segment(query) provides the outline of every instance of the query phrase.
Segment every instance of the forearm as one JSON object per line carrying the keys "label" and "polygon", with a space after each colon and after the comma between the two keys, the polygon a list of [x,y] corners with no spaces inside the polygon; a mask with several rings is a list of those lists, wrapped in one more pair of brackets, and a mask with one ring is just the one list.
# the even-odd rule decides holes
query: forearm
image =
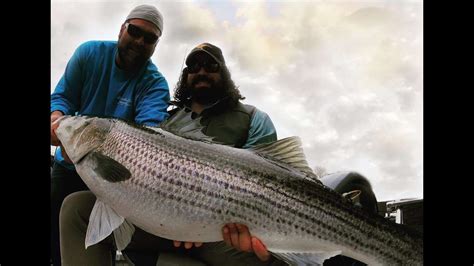
{"label": "forearm", "polygon": [[167,113],[167,109],[169,105],[170,95],[167,87],[151,88],[140,100],[136,108],[136,113],[135,122],[138,124],[142,124],[150,126],[155,126],[168,118],[169,114]]}
{"label": "forearm", "polygon": [[51,95],[51,107],[50,111],[52,112],[59,111],[64,115],[68,114],[72,114],[78,111],[79,105],[78,100],[76,96],[73,96],[78,93],[71,90],[75,90],[71,88],[66,92],[63,88],[57,88],[55,92]]}
{"label": "forearm", "polygon": [[256,113],[252,119],[249,131],[249,135],[246,142],[242,148],[246,149],[256,145],[266,143],[273,142],[277,140],[277,135],[276,130],[269,116],[265,113],[257,109]]}

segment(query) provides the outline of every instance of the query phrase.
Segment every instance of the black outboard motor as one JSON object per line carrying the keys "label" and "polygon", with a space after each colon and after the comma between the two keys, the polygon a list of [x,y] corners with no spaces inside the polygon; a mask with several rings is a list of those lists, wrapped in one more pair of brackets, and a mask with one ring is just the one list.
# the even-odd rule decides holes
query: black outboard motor
{"label": "black outboard motor", "polygon": [[374,213],[378,213],[378,209],[377,202],[375,195],[373,191],[370,183],[368,179],[356,172],[338,172],[326,175],[320,178],[320,181],[326,186],[341,194],[344,194],[353,191],[357,190],[361,191],[358,201],[356,205],[361,205],[361,207],[369,211]]}
{"label": "black outboard motor", "polygon": [[[320,178],[320,181],[326,186],[343,195],[350,192],[356,191],[360,191],[358,198],[354,203],[369,211],[378,214],[378,207],[376,198],[368,179],[356,172],[350,172],[338,172],[326,175]],[[325,266],[361,266],[365,264],[351,258],[339,255],[326,260],[323,264]]]}

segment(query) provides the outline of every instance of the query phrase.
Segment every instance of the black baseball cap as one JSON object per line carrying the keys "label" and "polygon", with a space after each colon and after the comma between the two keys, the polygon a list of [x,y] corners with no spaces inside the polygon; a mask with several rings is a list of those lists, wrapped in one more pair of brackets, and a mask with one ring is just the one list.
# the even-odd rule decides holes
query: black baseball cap
{"label": "black baseball cap", "polygon": [[211,56],[219,65],[224,66],[225,62],[221,49],[214,45],[209,43],[202,43],[197,46],[190,52],[185,61],[186,65],[189,65],[190,61],[194,55],[195,55],[200,52],[204,52]]}

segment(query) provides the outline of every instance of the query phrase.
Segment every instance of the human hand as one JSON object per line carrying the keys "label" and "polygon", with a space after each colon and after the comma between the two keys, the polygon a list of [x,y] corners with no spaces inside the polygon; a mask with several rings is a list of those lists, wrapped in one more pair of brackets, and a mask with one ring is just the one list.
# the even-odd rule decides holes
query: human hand
{"label": "human hand", "polygon": [[249,252],[254,252],[259,259],[264,262],[269,260],[271,256],[265,246],[258,238],[251,236],[248,227],[242,224],[237,224],[232,223],[226,224],[223,228],[223,237],[225,242],[229,245],[240,251]]}
{"label": "human hand", "polygon": [[65,114],[59,111],[55,111],[51,113],[51,145],[55,146],[59,146],[60,144],[60,142],[56,135],[55,131],[59,125],[59,123],[55,123],[57,119],[58,119]]}
{"label": "human hand", "polygon": [[[201,242],[185,242],[184,245],[185,249],[189,249],[193,247],[193,245],[197,248],[201,246],[202,246],[203,243]],[[173,245],[177,248],[181,246],[182,241],[173,241]]]}

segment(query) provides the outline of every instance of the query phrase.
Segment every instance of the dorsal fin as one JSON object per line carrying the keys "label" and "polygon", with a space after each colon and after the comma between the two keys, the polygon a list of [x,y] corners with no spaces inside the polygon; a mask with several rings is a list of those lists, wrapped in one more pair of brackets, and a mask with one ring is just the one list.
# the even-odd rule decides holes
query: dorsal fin
{"label": "dorsal fin", "polygon": [[267,143],[255,146],[249,149],[262,156],[273,160],[277,162],[282,162],[301,172],[306,175],[310,179],[319,182],[319,178],[308,165],[303,151],[301,142],[300,138],[295,136],[282,139],[271,143]]}
{"label": "dorsal fin", "polygon": [[194,119],[183,119],[185,115],[189,115],[185,112],[178,112],[167,120],[164,121],[158,126],[162,129],[169,132],[181,137],[189,139],[201,141],[206,142],[213,142],[213,137],[205,135],[202,131],[204,127],[201,123],[201,117]]}

